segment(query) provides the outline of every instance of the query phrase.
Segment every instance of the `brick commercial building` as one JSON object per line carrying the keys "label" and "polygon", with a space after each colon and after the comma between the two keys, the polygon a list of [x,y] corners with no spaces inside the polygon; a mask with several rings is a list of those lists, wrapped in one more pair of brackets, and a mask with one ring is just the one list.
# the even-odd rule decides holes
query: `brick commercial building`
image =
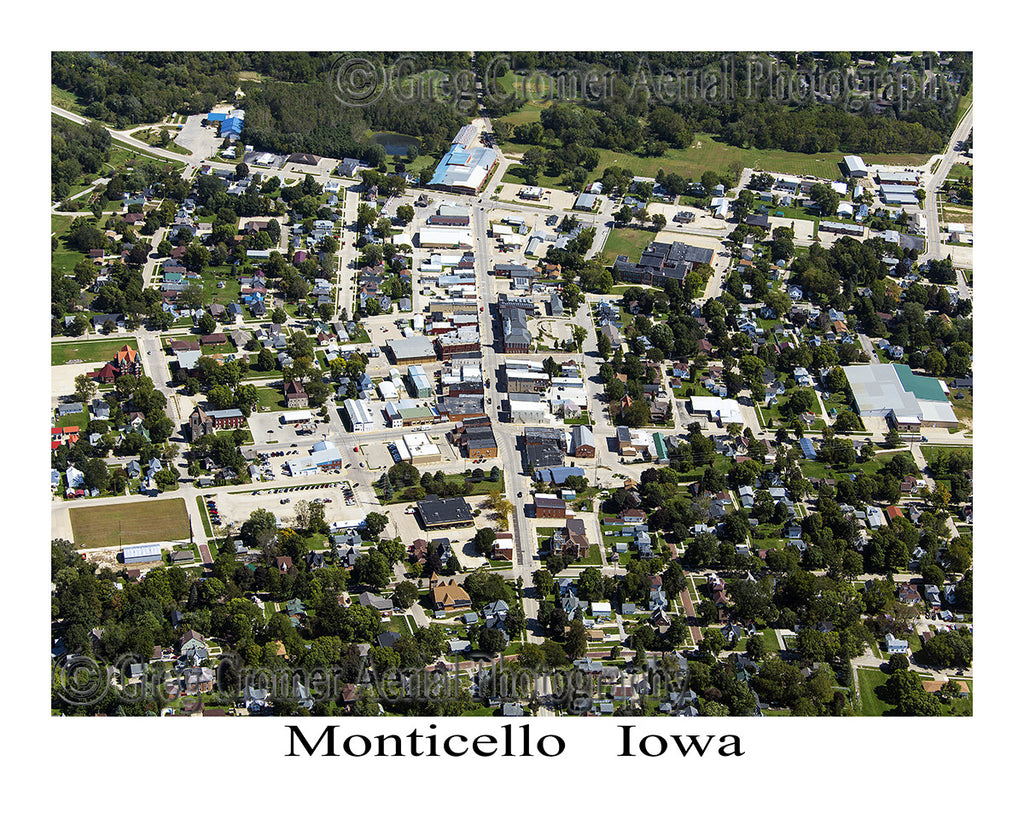
{"label": "brick commercial building", "polygon": [[467,427],[462,435],[462,445],[468,459],[490,459],[497,458],[497,443],[492,428],[489,426]]}
{"label": "brick commercial building", "polygon": [[581,457],[590,458],[595,457],[596,451],[594,435],[590,428],[581,424],[579,425],[574,425],[571,436],[571,453],[573,457]]}
{"label": "brick commercial building", "polygon": [[670,280],[682,282],[693,267],[698,264],[712,264],[714,257],[714,250],[696,247],[679,242],[666,243],[652,242],[642,254],[637,264],[630,262],[627,256],[621,255],[616,258],[614,267],[623,281],[662,287]]}
{"label": "brick commercial building", "polygon": [[190,440],[194,441],[201,436],[212,434],[216,430],[240,428],[245,425],[245,417],[239,409],[216,410],[206,411],[197,406],[190,415],[188,421]]}
{"label": "brick commercial building", "polygon": [[535,516],[538,518],[559,518],[563,519],[567,517],[567,509],[565,501],[553,495],[538,494],[534,496]]}
{"label": "brick commercial building", "polygon": [[469,417],[476,417],[484,414],[484,401],[482,397],[474,395],[454,396],[450,395],[437,400],[437,410],[442,420],[457,422]]}
{"label": "brick commercial building", "polygon": [[508,354],[524,354],[530,351],[532,336],[528,328],[528,319],[526,311],[518,308],[514,308],[504,313],[501,324],[502,332],[503,351]]}

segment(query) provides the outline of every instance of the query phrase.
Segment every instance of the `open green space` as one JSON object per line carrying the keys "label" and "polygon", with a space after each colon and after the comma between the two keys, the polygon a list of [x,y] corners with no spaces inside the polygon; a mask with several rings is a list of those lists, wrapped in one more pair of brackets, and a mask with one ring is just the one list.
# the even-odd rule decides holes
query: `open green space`
{"label": "open green space", "polygon": [[761,633],[765,650],[771,652],[779,652],[781,649],[777,635],[774,629],[768,628]]}
{"label": "open green space", "polygon": [[933,467],[936,461],[943,457],[946,457],[955,452],[960,454],[965,455],[969,458],[973,458],[973,448],[969,447],[924,446],[921,449],[922,454],[930,467]]}
{"label": "open green space", "polygon": [[888,678],[886,674],[877,668],[860,668],[856,670],[860,692],[860,714],[864,716],[881,716],[887,712],[893,710],[893,706],[883,702],[879,696],[879,690],[883,688]]}
{"label": "open green space", "polygon": [[[540,113],[551,104],[549,101],[539,101],[527,100],[520,109],[504,116],[499,120],[513,126],[537,122],[540,120]],[[499,78],[499,86],[504,78]]]}
{"label": "open green space", "polygon": [[87,410],[83,410],[82,412],[65,415],[56,419],[55,423],[63,427],[78,427],[83,431],[87,428],[89,421],[89,414]]}
{"label": "open green space", "polygon": [[161,500],[75,508],[68,510],[75,544],[91,548],[107,547],[155,541],[183,540],[190,536],[190,527],[184,499],[179,498]]}
{"label": "open green space", "polygon": [[70,91],[60,88],[51,83],[51,104],[75,113],[81,114],[84,110],[79,101],[76,94]]}
{"label": "open green space", "polygon": [[263,411],[288,411],[283,394],[280,388],[261,386],[257,386],[258,401]]}
{"label": "open green space", "polygon": [[134,338],[119,337],[101,340],[80,342],[64,342],[51,344],[51,366],[62,365],[74,360],[102,363],[113,359],[117,351],[127,344],[132,347],[137,349],[138,345]]}
{"label": "open green space", "polygon": [[[492,490],[496,490],[500,493],[504,491],[504,478],[503,474],[497,481],[492,481],[487,478],[476,481],[472,480],[470,470],[462,473],[448,473],[444,475],[446,485],[461,487],[463,480],[465,485],[464,496],[477,496],[489,494]],[[411,487],[406,487],[396,492],[390,501],[383,501],[383,492],[379,480],[375,485],[375,492],[379,500],[386,505],[388,504],[407,503],[413,499],[406,494]]]}
{"label": "open green space", "polygon": [[951,168],[947,177],[954,179],[973,179],[973,166],[959,163],[955,163]]}
{"label": "open green space", "polygon": [[205,534],[210,539],[213,535],[212,526],[207,511],[204,498],[200,496],[195,499],[198,506]]}
{"label": "open green space", "polygon": [[[842,178],[839,164],[845,154],[839,151],[810,154],[772,149],[740,148],[722,142],[707,134],[695,134],[693,144],[686,149],[668,148],[662,156],[644,157],[598,148],[600,159],[597,168],[590,174],[589,179],[600,179],[606,167],[614,165],[624,168],[636,175],[654,177],[659,169],[693,179],[698,178],[707,170],[728,174],[736,166],[781,173],[817,176],[821,178],[838,180]],[[866,154],[862,157],[867,164],[919,166],[928,160],[928,154]],[[521,153],[534,146],[521,143],[509,143],[502,146],[506,152]],[[551,178],[541,175],[539,185],[565,188],[559,184],[550,185]],[[547,144],[541,147],[549,149],[556,146]]]}
{"label": "open green space", "polygon": [[632,261],[636,262],[649,244],[655,240],[656,232],[652,230],[626,227],[627,228],[614,228],[610,231],[602,252],[610,259],[614,259],[619,255],[625,255]]}
{"label": "open green space", "polygon": [[[950,399],[955,414],[958,419],[967,424],[972,424],[973,420],[973,391],[969,389],[964,390],[953,390]],[[958,394],[963,394],[964,398],[956,398]]]}

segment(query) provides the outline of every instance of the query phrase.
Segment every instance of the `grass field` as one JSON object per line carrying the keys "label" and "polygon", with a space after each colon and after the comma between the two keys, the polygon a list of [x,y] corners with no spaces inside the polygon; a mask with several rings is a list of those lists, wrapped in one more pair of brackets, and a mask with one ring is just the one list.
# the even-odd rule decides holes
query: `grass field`
{"label": "grass field", "polygon": [[883,702],[876,693],[876,689],[883,687],[888,679],[886,674],[879,669],[871,668],[861,668],[856,670],[860,691],[861,705],[860,714],[866,716],[881,716],[887,712],[893,710],[893,706]]}
{"label": "grass field", "polygon": [[[843,178],[838,165],[845,153],[839,151],[808,154],[778,150],[739,148],[717,140],[709,134],[696,134],[692,145],[685,149],[670,148],[660,157],[643,157],[599,148],[600,159],[598,166],[589,176],[589,180],[600,179],[606,167],[617,165],[630,171],[635,175],[654,177],[659,169],[691,178],[698,178],[706,171],[728,172],[733,165],[780,173],[812,175],[837,180]],[[920,154],[884,154],[880,155],[862,155],[865,163],[909,166],[919,166],[926,162],[930,155]],[[507,143],[502,149],[507,152],[521,153],[533,146],[517,143]],[[549,178],[542,175],[538,184],[547,186]],[[553,145],[547,144],[542,147],[550,149]]]}
{"label": "grass field", "polygon": [[187,539],[190,535],[189,521],[184,500],[180,498],[70,509],[69,513],[75,544],[95,548],[147,542]]}
{"label": "grass field", "polygon": [[964,95],[959,99],[957,114],[957,122],[960,122],[973,100],[973,84],[972,88]]}
{"label": "grass field", "polygon": [[[959,420],[969,425],[973,424],[973,390],[955,390],[950,397],[950,402],[953,406],[954,412]],[[960,399],[956,398],[956,395],[961,393],[965,396]]]}
{"label": "grass field", "polygon": [[137,349],[138,345],[134,338],[119,337],[115,339],[108,339],[93,341],[62,343],[55,343],[51,345],[51,366],[62,365],[76,359],[86,362],[105,362],[114,358],[115,353],[127,344],[132,347]]}
{"label": "grass field", "polygon": [[540,112],[552,104],[546,101],[526,101],[521,109],[504,116],[499,120],[513,126],[534,122],[540,120]]}
{"label": "grass field", "polygon": [[257,387],[258,400],[261,406],[269,408],[267,411],[288,411],[283,394],[280,388],[264,387]]}
{"label": "grass field", "polygon": [[610,259],[614,259],[617,255],[626,255],[632,261],[637,261],[641,254],[656,237],[656,232],[637,228],[613,228],[609,234],[602,252]]}
{"label": "grass field", "polygon": [[948,175],[951,179],[973,179],[973,166],[957,163],[952,166]]}
{"label": "grass field", "polygon": [[973,448],[965,447],[944,447],[922,446],[921,451],[923,456],[930,467],[934,468],[934,465],[940,456],[947,456],[951,454],[955,451],[973,459]]}
{"label": "grass field", "polygon": [[55,85],[51,84],[51,104],[55,105],[66,110],[81,114],[83,109],[74,93],[60,88]]}

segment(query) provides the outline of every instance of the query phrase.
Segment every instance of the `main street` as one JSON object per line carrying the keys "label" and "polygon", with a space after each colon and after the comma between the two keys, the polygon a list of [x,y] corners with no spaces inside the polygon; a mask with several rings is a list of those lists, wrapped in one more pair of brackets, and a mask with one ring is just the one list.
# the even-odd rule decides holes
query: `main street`
{"label": "main street", "polygon": [[[529,483],[525,475],[521,475],[521,459],[518,455],[516,444],[516,432],[498,422],[497,408],[501,405],[497,387],[498,356],[493,321],[501,319],[486,312],[482,316],[480,329],[481,339],[482,367],[492,386],[485,388],[485,406],[494,421],[494,434],[498,446],[499,458],[504,470],[507,498],[514,506],[510,521],[516,549],[514,572],[517,580],[521,579],[525,591],[532,586],[531,575],[536,566],[535,555],[537,547],[536,535],[525,513],[525,504],[529,494]],[[487,243],[487,220],[485,206],[478,201],[473,211],[474,245],[480,303],[489,307],[496,304],[496,299]],[[539,604],[537,598],[524,593],[523,606],[526,617],[528,640],[540,642],[538,618]]]}
{"label": "main street", "polygon": [[[973,128],[973,103],[967,110],[951,136],[945,152],[940,159],[938,168],[930,176],[925,184],[926,250],[918,259],[922,262],[940,257],[941,249],[938,207],[938,193],[956,160],[959,151],[957,146],[966,140]],[[968,298],[965,281],[961,287],[961,298]]]}

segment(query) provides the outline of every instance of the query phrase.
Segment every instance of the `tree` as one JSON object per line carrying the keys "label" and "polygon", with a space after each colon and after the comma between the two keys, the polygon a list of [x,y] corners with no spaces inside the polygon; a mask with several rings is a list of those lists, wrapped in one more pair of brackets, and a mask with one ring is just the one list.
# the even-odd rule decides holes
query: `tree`
{"label": "tree", "polygon": [[552,593],[554,589],[554,579],[552,574],[546,569],[540,569],[533,572],[532,579],[537,592],[538,596],[542,598],[546,597]]}
{"label": "tree", "polygon": [[375,548],[357,557],[352,572],[353,580],[358,584],[380,589],[386,585],[391,576],[391,568],[390,563],[383,553]]}
{"label": "tree", "polygon": [[493,551],[493,547],[496,537],[494,529],[489,527],[485,527],[476,531],[474,538],[474,545],[479,553],[489,558]]}
{"label": "tree", "polygon": [[501,629],[485,627],[479,630],[478,639],[478,645],[480,650],[490,654],[497,654],[503,650],[506,642],[505,635]]}
{"label": "tree", "polygon": [[197,328],[200,334],[205,335],[212,334],[216,328],[216,321],[210,313],[204,311],[197,321]]}
{"label": "tree", "polygon": [[652,226],[656,232],[664,229],[667,223],[666,217],[663,214],[657,213],[651,217]]}
{"label": "tree", "polygon": [[397,217],[403,222],[408,223],[412,221],[415,214],[413,206],[408,204],[404,204],[399,206],[396,210]]}
{"label": "tree", "polygon": [[386,527],[388,523],[388,519],[386,515],[374,512],[370,512],[366,517],[364,524],[364,529],[371,539],[376,539]]}
{"label": "tree", "polygon": [[396,606],[402,609],[407,609],[418,600],[418,590],[415,584],[407,580],[397,584],[392,595],[392,599]]}
{"label": "tree", "polygon": [[822,216],[830,216],[835,214],[840,201],[840,196],[831,186],[821,183],[815,183],[810,190],[810,197],[819,207]]}
{"label": "tree", "polygon": [[266,510],[258,509],[251,513],[248,520],[241,525],[240,534],[242,541],[249,549],[262,550],[277,536],[277,525],[275,516]]}
{"label": "tree", "polygon": [[97,391],[97,385],[86,374],[80,374],[74,378],[75,389],[74,396],[81,402],[85,403],[90,401]]}
{"label": "tree", "polygon": [[586,655],[587,643],[586,629],[582,621],[577,620],[573,620],[569,627],[569,631],[565,643],[565,652],[572,659],[579,659]]}

